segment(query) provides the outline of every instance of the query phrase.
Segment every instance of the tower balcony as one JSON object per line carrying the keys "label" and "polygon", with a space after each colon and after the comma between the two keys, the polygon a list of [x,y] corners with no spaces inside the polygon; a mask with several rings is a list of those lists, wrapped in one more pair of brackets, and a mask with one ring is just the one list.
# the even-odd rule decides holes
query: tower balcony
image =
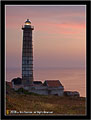
{"label": "tower balcony", "polygon": [[22,25],[22,30],[27,29],[29,29],[34,30],[34,26],[28,25],[24,25],[23,27]]}

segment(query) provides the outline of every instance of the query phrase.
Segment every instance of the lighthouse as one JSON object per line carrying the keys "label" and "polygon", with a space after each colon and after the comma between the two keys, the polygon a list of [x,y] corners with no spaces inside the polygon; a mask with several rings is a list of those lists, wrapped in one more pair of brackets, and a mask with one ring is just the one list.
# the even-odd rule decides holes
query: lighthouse
{"label": "lighthouse", "polygon": [[33,53],[32,38],[32,32],[34,29],[33,25],[32,27],[31,24],[31,23],[29,19],[28,18],[25,22],[25,24],[26,25],[22,26],[23,33],[23,37],[22,52],[22,79],[18,77],[19,78],[14,78],[12,81],[12,88],[14,88],[14,90],[18,90],[18,89],[22,88],[26,90],[28,90],[28,92],[30,92],[42,95],[54,95],[63,96],[64,94],[64,88],[62,84],[61,84],[59,80],[45,80],[45,81],[43,84],[42,81],[33,81]]}
{"label": "lighthouse", "polygon": [[32,38],[32,32],[34,29],[33,25],[32,27],[31,24],[31,23],[29,19],[28,18],[25,22],[25,24],[23,28],[22,26],[23,33],[23,37],[22,52],[22,83],[25,87],[27,85],[31,85],[33,82],[33,53]]}

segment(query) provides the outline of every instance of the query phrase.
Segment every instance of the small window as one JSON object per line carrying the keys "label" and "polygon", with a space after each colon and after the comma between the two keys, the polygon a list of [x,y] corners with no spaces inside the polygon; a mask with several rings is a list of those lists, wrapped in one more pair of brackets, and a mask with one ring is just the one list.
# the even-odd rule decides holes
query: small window
{"label": "small window", "polygon": [[27,60],[27,64],[29,64],[29,60]]}

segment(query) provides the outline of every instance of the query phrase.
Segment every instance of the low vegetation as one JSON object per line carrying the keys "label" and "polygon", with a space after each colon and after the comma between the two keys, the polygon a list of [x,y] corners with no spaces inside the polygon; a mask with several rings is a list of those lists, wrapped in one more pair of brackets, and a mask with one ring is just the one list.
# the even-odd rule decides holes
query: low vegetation
{"label": "low vegetation", "polygon": [[[67,115],[85,115],[86,113],[86,101],[84,97],[68,97],[52,96],[53,95],[48,96],[40,95],[32,93],[30,93],[27,91],[23,89],[19,89],[18,91],[15,91],[12,89],[7,85],[6,92],[7,90],[6,99],[6,110],[11,111],[11,110],[20,111],[25,112],[23,111],[29,112],[27,111],[31,112],[30,111],[33,113],[26,113],[29,115],[34,115],[32,114],[39,115],[45,115],[45,114],[50,115],[48,114],[54,115],[58,114]],[[48,113],[46,113],[46,112],[50,112]],[[44,114],[44,112],[45,110],[45,112]],[[24,114],[23,112],[22,114]]]}

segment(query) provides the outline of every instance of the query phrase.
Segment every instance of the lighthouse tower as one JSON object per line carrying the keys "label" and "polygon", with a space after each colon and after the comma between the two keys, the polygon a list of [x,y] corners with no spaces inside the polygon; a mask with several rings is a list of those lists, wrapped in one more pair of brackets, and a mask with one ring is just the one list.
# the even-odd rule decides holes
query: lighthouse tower
{"label": "lighthouse tower", "polygon": [[32,30],[34,30],[34,28],[35,27],[31,26],[31,23],[29,19],[27,19],[27,21],[25,23],[24,27],[22,27],[23,33],[23,39],[22,54],[22,84],[25,85],[31,85],[33,82],[33,55],[32,40]]}

